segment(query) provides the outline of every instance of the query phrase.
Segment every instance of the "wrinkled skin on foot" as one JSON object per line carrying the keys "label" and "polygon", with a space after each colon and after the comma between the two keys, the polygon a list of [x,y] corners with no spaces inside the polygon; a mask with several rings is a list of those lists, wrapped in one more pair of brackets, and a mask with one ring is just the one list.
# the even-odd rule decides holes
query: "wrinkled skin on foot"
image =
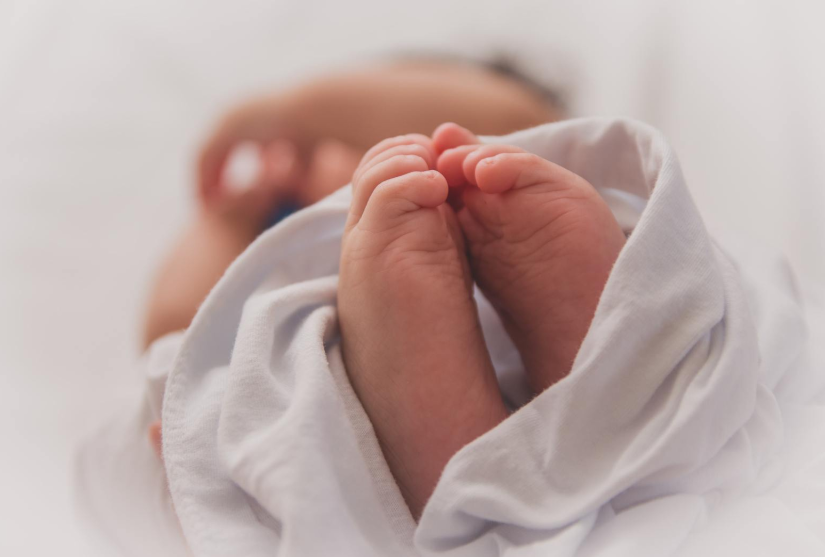
{"label": "wrinkled skin on foot", "polygon": [[609,274],[625,242],[625,236],[605,202],[588,182],[579,176],[538,156],[509,145],[481,145],[471,132],[454,124],[443,124],[433,135],[434,144],[439,155],[437,167],[453,190],[451,194],[468,247],[468,253],[474,279],[498,312],[509,334],[519,350],[534,392],[539,393],[568,374],[590,324]]}

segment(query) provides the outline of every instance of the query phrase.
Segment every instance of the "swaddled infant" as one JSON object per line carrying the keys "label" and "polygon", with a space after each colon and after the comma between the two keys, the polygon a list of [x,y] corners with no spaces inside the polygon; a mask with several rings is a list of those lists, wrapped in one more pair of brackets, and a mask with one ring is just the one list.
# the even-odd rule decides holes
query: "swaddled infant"
{"label": "swaddled infant", "polygon": [[[637,122],[589,119],[538,127],[561,116],[550,95],[498,67],[419,60],[332,75],[239,107],[222,121],[201,152],[197,213],[158,276],[145,324],[147,395],[124,422],[107,427],[83,453],[80,479],[89,515],[118,545],[136,554],[205,555],[435,555],[592,555],[749,554],[804,538],[810,554],[821,555],[822,512],[810,512],[811,494],[821,487],[821,427],[822,359],[807,347],[822,329],[780,262],[711,238],[689,196],[675,156],[659,133]],[[233,149],[250,141],[259,166],[239,189],[232,176]],[[257,237],[286,213],[318,201],[349,182],[353,185]],[[542,156],[477,138],[526,129],[503,139]],[[158,458],[145,443],[147,429]]]}
{"label": "swaddled infant", "polygon": [[[202,299],[227,266],[263,228],[285,202],[307,204],[352,179],[353,198],[343,239],[338,300],[344,359],[349,378],[376,431],[385,458],[413,515],[418,518],[447,461],[462,447],[507,417],[472,295],[475,282],[492,303],[521,355],[532,390],[537,394],[567,375],[586,332],[611,269],[626,238],[604,201],[586,180],[551,162],[508,145],[482,145],[473,132],[500,134],[555,119],[559,114],[536,90],[513,78],[473,66],[425,63],[397,66],[336,77],[329,81],[248,105],[228,116],[205,148],[200,169],[201,207],[197,218],[162,271],[150,304],[145,339],[147,344],[167,332],[186,327]],[[233,144],[250,139],[262,146],[263,170],[245,191],[231,190],[220,173]],[[462,122],[473,130],[451,123],[439,125],[433,134],[394,135],[386,132],[429,131],[446,119]],[[161,423],[154,423],[149,432],[159,455]]]}

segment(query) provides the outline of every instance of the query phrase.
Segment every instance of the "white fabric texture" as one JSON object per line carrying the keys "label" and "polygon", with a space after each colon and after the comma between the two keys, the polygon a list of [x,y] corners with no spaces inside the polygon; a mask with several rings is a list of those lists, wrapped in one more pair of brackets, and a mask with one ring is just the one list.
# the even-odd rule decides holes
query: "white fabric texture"
{"label": "white fabric texture", "polygon": [[232,266],[207,299],[179,346],[174,364],[151,372],[156,378],[171,369],[163,405],[165,467],[172,497],[189,550],[196,556],[249,555],[444,555],[455,556],[610,555],[647,556],[680,555],[822,555],[825,551],[825,373],[822,308],[800,291],[783,260],[735,243],[718,244],[708,234],[692,202],[675,157],[659,134],[649,127],[629,121],[590,119],[547,125],[495,140],[530,150],[585,177],[605,198],[630,237],[610,276],[589,331],[569,376],[532,400],[525,391],[518,356],[484,298],[477,297],[485,335],[506,400],[518,409],[503,423],[464,448],[450,460],[417,527],[410,516],[382,456],[370,424],[347,380],[338,342],[335,302],[340,239],[350,197],[348,188],[295,215],[260,237]]}

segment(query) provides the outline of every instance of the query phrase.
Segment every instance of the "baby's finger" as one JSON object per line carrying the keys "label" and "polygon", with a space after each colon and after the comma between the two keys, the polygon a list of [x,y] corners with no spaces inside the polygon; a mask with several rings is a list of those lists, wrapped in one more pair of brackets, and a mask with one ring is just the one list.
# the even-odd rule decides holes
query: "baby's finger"
{"label": "baby's finger", "polygon": [[297,187],[305,171],[298,155],[298,151],[294,144],[285,140],[280,140],[266,146],[263,150],[263,171],[260,177],[261,185],[269,189],[281,191],[285,193],[294,194]]}
{"label": "baby's finger", "polygon": [[375,190],[382,183],[397,177],[414,172],[423,172],[429,169],[427,161],[420,156],[412,155],[398,154],[373,166],[364,172],[358,182],[353,182],[353,198],[350,210],[349,220],[351,225],[357,223]]}
{"label": "baby's finger", "polygon": [[207,201],[219,195],[223,186],[223,175],[230,155],[237,146],[245,141],[255,141],[254,134],[248,133],[248,118],[242,109],[235,109],[224,116],[213,129],[210,135],[201,148],[198,163],[198,192],[202,200]]}
{"label": "baby's finger", "polygon": [[202,201],[206,201],[215,196],[220,188],[220,182],[224,167],[230,151],[234,144],[221,138],[214,138],[205,145],[200,154],[198,162],[198,195]]}

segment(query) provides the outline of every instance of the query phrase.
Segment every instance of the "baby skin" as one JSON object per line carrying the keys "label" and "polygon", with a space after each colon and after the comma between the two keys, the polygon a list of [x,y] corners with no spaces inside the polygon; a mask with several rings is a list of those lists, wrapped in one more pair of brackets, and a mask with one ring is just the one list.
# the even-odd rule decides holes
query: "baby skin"
{"label": "baby skin", "polygon": [[537,394],[567,375],[591,321],[605,282],[626,238],[595,189],[582,178],[554,164],[509,145],[481,145],[471,132],[452,123],[440,126],[431,138],[414,134],[385,140],[366,153],[353,177],[353,200],[343,238],[338,302],[344,360],[351,383],[371,421],[388,464],[414,517],[418,519],[446,464],[458,450],[508,417],[481,331],[472,289],[475,281],[495,307],[521,355],[531,386]]}

